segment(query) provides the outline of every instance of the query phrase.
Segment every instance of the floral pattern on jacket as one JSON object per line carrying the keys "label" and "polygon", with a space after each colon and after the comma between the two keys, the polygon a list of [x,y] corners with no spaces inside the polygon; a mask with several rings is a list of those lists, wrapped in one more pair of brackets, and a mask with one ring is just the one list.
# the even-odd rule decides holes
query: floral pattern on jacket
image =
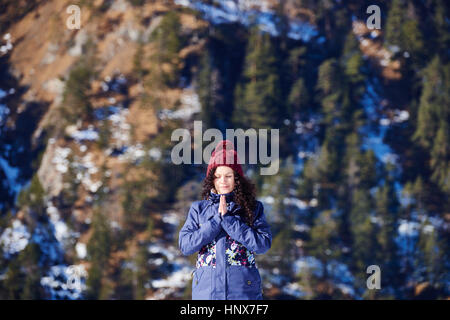
{"label": "floral pattern on jacket", "polygon": [[213,240],[212,242],[202,247],[198,253],[198,255],[196,265],[197,268],[205,266],[210,266],[215,267],[216,265],[216,242]]}
{"label": "floral pattern on jacket", "polygon": [[[233,239],[227,234],[226,237],[226,248],[225,252],[228,265],[240,265],[244,266],[249,267],[255,266],[256,264],[253,252],[249,250],[243,245],[237,241]],[[216,267],[216,242],[212,240],[212,242],[202,247],[198,253],[196,265],[197,268],[201,267],[208,266]]]}
{"label": "floral pattern on jacket", "polygon": [[248,267],[251,267],[255,265],[255,260],[253,252],[249,250],[243,245],[237,241],[233,239],[227,234],[226,237],[226,258],[229,265],[240,265]]}

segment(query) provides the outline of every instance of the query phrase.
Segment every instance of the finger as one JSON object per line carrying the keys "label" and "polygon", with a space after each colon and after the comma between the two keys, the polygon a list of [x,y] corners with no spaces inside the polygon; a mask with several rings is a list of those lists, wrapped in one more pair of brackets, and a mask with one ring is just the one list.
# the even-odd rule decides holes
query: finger
{"label": "finger", "polygon": [[219,209],[219,213],[222,213],[223,211],[223,196],[220,197]]}
{"label": "finger", "polygon": [[226,201],[225,196],[221,196],[221,204],[220,202],[221,212],[222,214],[226,213],[227,208],[226,207]]}

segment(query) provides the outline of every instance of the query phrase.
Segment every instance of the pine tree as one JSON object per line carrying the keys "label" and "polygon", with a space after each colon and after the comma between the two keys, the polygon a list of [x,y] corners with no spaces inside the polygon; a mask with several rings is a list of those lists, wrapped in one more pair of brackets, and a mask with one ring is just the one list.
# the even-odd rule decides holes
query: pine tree
{"label": "pine tree", "polygon": [[8,266],[6,273],[6,278],[5,278],[3,286],[6,292],[5,293],[6,299],[11,300],[15,300],[20,299],[20,294],[22,289],[23,283],[23,275],[20,270],[20,262],[16,259],[12,259]]}
{"label": "pine tree", "polygon": [[320,177],[321,182],[324,188],[334,189],[339,181],[341,173],[341,164],[345,143],[342,130],[338,130],[333,127],[327,128],[325,140],[322,145],[320,154],[318,162],[318,170]]}
{"label": "pine tree", "polygon": [[159,62],[174,62],[174,60],[178,59],[178,54],[183,45],[184,42],[181,36],[181,25],[179,16],[177,12],[173,11],[168,11],[164,16],[159,26],[153,32],[150,36],[150,40],[156,42],[158,47]]}
{"label": "pine tree", "polygon": [[397,246],[394,239],[397,237],[398,224],[399,204],[395,193],[392,178],[387,176],[385,184],[378,189],[375,195],[375,208],[376,216],[380,221],[381,225],[377,233],[377,240],[379,248],[377,258],[381,265],[379,265],[383,273],[382,282],[381,284],[382,288],[390,287],[397,291],[400,288],[399,259],[397,252]]}
{"label": "pine tree", "polygon": [[61,114],[66,123],[73,123],[80,119],[85,119],[87,120],[92,119],[93,109],[92,105],[89,100],[89,93],[91,85],[91,81],[95,75],[94,71],[85,60],[78,62],[70,72],[69,77],[65,85],[62,103],[60,107]]}
{"label": "pine tree", "polygon": [[275,262],[275,264],[271,266],[279,269],[281,274],[287,277],[294,276],[291,274],[292,270],[292,264],[294,260],[294,256],[292,255],[292,251],[294,243],[293,234],[293,229],[292,225],[283,225],[280,231],[274,236],[273,241],[269,255],[271,263]]}
{"label": "pine tree", "polygon": [[134,295],[135,299],[139,299],[140,300],[145,299],[146,295],[146,291],[145,284],[149,282],[150,278],[150,275],[147,262],[149,258],[149,253],[146,245],[141,245],[138,250],[135,260],[136,269],[135,274],[136,284],[135,282]]}
{"label": "pine tree", "polygon": [[310,199],[314,197],[314,185],[318,183],[319,177],[316,160],[312,158],[308,158],[305,163],[304,168],[301,174],[301,178],[299,179],[298,186],[297,194],[299,198],[304,199]]}
{"label": "pine tree", "polygon": [[450,14],[448,4],[445,0],[434,0],[434,15],[432,21],[437,34],[436,36],[436,40],[435,44],[438,49],[434,52],[438,52],[441,57],[448,57],[448,49],[450,46],[450,32],[448,26],[448,18]]}
{"label": "pine tree", "polygon": [[197,80],[198,84],[198,88],[197,91],[202,108],[201,113],[201,119],[205,128],[213,128],[217,127],[216,123],[217,111],[217,105],[219,98],[220,80],[219,71],[213,65],[213,60],[209,51],[207,49],[202,56],[200,63],[200,69]]}
{"label": "pine tree", "polygon": [[359,189],[354,192],[352,202],[352,209],[350,213],[350,227],[353,241],[352,254],[352,262],[355,271],[354,275],[359,275],[360,287],[364,287],[365,283],[366,275],[365,271],[369,265],[376,264],[376,258],[373,253],[377,252],[376,241],[375,229],[371,220],[373,207],[372,200],[368,191],[363,189]]}
{"label": "pine tree", "polygon": [[269,195],[275,198],[274,203],[272,207],[273,211],[276,212],[279,217],[282,224],[286,226],[286,227],[295,223],[294,219],[294,215],[292,214],[292,210],[287,207],[284,202],[286,198],[290,197],[291,191],[295,189],[293,178],[294,170],[292,157],[287,157],[289,158],[281,162],[278,174],[271,176],[267,176],[264,180],[263,186],[265,186],[263,189],[263,194]]}
{"label": "pine tree", "polygon": [[444,238],[434,226],[427,220],[422,225],[421,232],[420,232],[418,245],[420,249],[420,263],[424,268],[425,274],[424,274],[426,281],[429,281],[432,286],[436,288],[443,286],[444,280],[448,271],[446,265],[447,263],[445,259],[446,256],[444,250],[445,247],[443,242]]}
{"label": "pine tree", "polygon": [[350,83],[354,86],[361,85],[365,79],[365,77],[362,73],[362,69],[364,62],[361,52],[359,48],[359,44],[355,36],[352,31],[347,34],[341,62],[344,67],[344,72],[349,83]]}
{"label": "pine tree", "polygon": [[393,45],[400,46],[402,41],[402,27],[404,20],[403,14],[404,10],[403,5],[403,0],[393,0],[390,7],[387,18],[386,27],[386,35],[385,37],[386,41],[389,45]]}
{"label": "pine tree", "polygon": [[88,287],[88,297],[96,299],[101,298],[104,287],[104,282],[106,275],[111,248],[112,241],[111,236],[111,229],[108,221],[105,215],[99,209],[95,209],[93,217],[92,226],[93,232],[87,246],[88,259],[91,263],[91,267],[88,273],[87,285]]}
{"label": "pine tree", "polygon": [[44,199],[45,195],[45,191],[42,186],[39,179],[38,174],[34,174],[32,178],[29,187],[25,189],[21,190],[20,194],[19,194],[17,203],[19,207],[26,209],[30,211],[32,215],[35,215],[37,219],[45,219],[46,216]]}
{"label": "pine tree", "polygon": [[442,190],[448,194],[450,194],[450,136],[448,122],[445,120],[441,119],[439,128],[434,143],[433,148],[431,151],[431,167],[433,171],[431,178],[434,181],[442,188]]}
{"label": "pine tree", "polygon": [[269,34],[265,33],[261,34],[258,28],[255,26],[251,28],[250,37],[248,43],[242,78],[235,91],[235,109],[233,115],[233,122],[237,127],[244,128],[273,128],[279,121],[279,114],[285,114],[285,110],[281,108],[281,89],[279,85],[280,81],[275,52]]}
{"label": "pine tree", "polygon": [[25,271],[24,273],[25,279],[23,291],[22,290],[20,299],[31,300],[35,300],[44,298],[40,283],[41,278],[42,274],[41,267],[39,264],[39,260],[42,253],[40,249],[39,244],[33,242],[28,244],[26,248],[22,251],[20,253],[18,257],[21,266]]}
{"label": "pine tree", "polygon": [[164,86],[175,87],[178,83],[180,72],[180,61],[179,52],[184,45],[184,39],[181,32],[181,25],[179,16],[176,11],[170,11],[165,14],[160,24],[152,33],[149,39],[156,47],[154,53],[151,58],[152,63],[149,76],[146,82],[153,92],[158,92],[159,88],[158,87]]}
{"label": "pine tree", "polygon": [[290,119],[298,119],[300,113],[306,109],[309,105],[310,101],[309,94],[304,82],[304,78],[299,78],[292,86],[288,98],[288,114]]}
{"label": "pine tree", "polygon": [[409,19],[403,23],[402,28],[402,49],[408,52],[411,59],[414,64],[418,66],[422,65],[424,59],[425,49],[425,45],[424,41],[423,36],[419,27],[419,23],[416,18],[414,19]]}
{"label": "pine tree", "polygon": [[103,276],[102,267],[96,263],[93,263],[89,269],[88,274],[88,276],[86,282],[87,287],[86,298],[90,300],[94,300],[99,299],[100,295],[101,295],[102,281]]}
{"label": "pine tree", "polygon": [[450,94],[447,89],[450,85],[450,64],[443,65],[437,54],[424,71],[424,82],[418,113],[416,130],[414,134],[413,139],[419,143],[430,152],[430,163],[432,171],[431,179],[445,192],[449,192],[449,171],[448,166],[450,154],[448,142],[450,137],[448,123],[450,116]]}
{"label": "pine tree", "polygon": [[[134,292],[134,273],[133,267],[128,266],[121,268],[120,273],[118,284],[116,287],[115,294],[117,299],[124,300],[131,300],[136,299]],[[122,266],[125,264],[125,261],[121,261]],[[127,262],[131,264],[128,260]]]}
{"label": "pine tree", "polygon": [[378,180],[377,173],[377,166],[376,161],[377,163],[376,157],[374,151],[371,149],[359,154],[357,161],[360,168],[359,173],[360,171],[360,181],[359,185],[364,189],[368,190],[375,186]]}
{"label": "pine tree", "polygon": [[316,88],[320,91],[317,97],[318,102],[322,105],[322,107],[325,119],[325,123],[330,126],[335,123],[337,119],[341,118],[342,107],[341,100],[343,96],[342,85],[342,78],[340,69],[336,59],[332,58],[325,61],[319,66],[319,70]]}
{"label": "pine tree", "polygon": [[309,255],[312,255],[318,259],[322,263],[323,279],[327,279],[328,275],[327,266],[331,260],[339,259],[340,255],[338,226],[336,218],[337,212],[332,210],[325,210],[320,212],[315,219],[314,224],[310,231],[310,240],[307,242],[305,247]]}
{"label": "pine tree", "polygon": [[417,120],[417,127],[413,137],[417,141],[424,147],[428,149],[432,147],[434,139],[438,130],[438,126],[441,118],[447,119],[449,112],[449,105],[450,97],[447,89],[449,85],[450,64],[442,66],[440,58],[436,55],[424,70],[422,95],[421,94]]}

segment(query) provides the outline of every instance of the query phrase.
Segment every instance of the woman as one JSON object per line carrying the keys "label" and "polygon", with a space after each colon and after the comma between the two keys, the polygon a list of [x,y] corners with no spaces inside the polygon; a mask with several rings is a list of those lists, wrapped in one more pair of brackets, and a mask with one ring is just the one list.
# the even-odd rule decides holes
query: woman
{"label": "woman", "polygon": [[228,139],[218,145],[212,154],[203,185],[202,200],[196,201],[191,205],[186,221],[179,234],[179,246],[182,253],[188,255],[198,252],[197,261],[192,283],[192,299],[235,300],[251,299],[256,300],[262,300],[262,285],[254,254],[265,254],[271,246],[272,235],[264,215],[263,204],[255,199],[255,187],[244,175],[236,153],[232,144]]}

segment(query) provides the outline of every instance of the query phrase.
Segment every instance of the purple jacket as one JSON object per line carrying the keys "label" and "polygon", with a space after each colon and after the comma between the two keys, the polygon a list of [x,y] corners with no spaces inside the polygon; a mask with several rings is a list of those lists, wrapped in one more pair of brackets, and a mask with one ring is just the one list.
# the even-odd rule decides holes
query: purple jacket
{"label": "purple jacket", "polygon": [[262,300],[262,287],[261,278],[256,263],[254,255],[266,253],[271,246],[272,236],[269,226],[265,218],[263,205],[259,200],[255,210],[253,228],[247,225],[238,213],[241,208],[234,200],[234,192],[226,193],[228,211],[222,218],[218,211],[220,198],[219,194],[210,192],[209,200],[195,201],[191,206],[186,221],[179,234],[179,248],[184,255],[190,255],[198,251],[196,266],[192,282],[192,299],[212,300]]}

